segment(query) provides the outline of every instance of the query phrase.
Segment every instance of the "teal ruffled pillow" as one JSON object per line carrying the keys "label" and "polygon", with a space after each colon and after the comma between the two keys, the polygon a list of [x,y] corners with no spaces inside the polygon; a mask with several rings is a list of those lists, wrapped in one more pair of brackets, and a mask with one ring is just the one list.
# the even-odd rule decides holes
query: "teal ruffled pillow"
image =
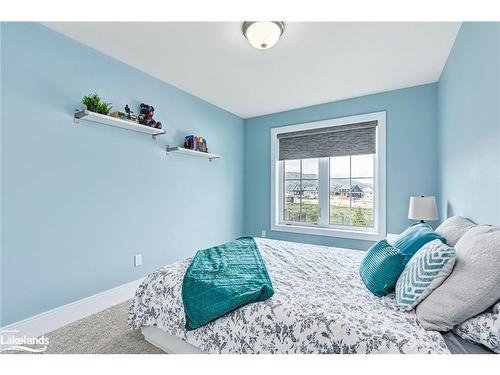
{"label": "teal ruffled pillow", "polygon": [[446,244],[447,242],[445,238],[435,233],[431,226],[426,223],[415,223],[410,226],[402,233],[396,239],[393,244],[396,248],[400,249],[401,253],[405,255],[405,263],[407,263],[418,250],[427,243],[437,239]]}
{"label": "teal ruffled pillow", "polygon": [[360,266],[360,275],[367,288],[375,295],[380,297],[385,295],[392,291],[396,285],[397,281],[405,266],[405,257],[398,248],[392,246],[385,240],[380,240],[369,249],[362,260]]}

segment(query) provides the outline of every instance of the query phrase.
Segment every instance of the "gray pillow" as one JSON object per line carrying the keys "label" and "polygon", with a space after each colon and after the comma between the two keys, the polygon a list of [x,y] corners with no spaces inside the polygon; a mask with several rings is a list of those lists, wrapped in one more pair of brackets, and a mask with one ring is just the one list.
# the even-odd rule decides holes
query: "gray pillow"
{"label": "gray pillow", "polygon": [[500,299],[500,227],[482,226],[476,226],[465,233],[455,246],[456,256],[455,266],[449,277],[425,299],[417,306],[416,311],[417,318],[422,326],[427,330],[447,331],[469,318],[481,313]]}
{"label": "gray pillow", "polygon": [[440,225],[435,229],[435,232],[446,239],[449,246],[454,247],[463,235],[470,229],[477,225],[469,220],[460,216],[454,216],[447,219]]}

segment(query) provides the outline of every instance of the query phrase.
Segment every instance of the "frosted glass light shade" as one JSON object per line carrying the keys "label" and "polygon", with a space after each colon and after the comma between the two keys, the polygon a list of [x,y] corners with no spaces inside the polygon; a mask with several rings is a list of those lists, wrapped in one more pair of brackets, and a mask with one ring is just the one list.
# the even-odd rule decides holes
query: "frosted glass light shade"
{"label": "frosted glass light shade", "polygon": [[258,49],[268,49],[274,46],[279,40],[284,30],[284,23],[280,21],[248,21],[243,23],[243,33],[252,46]]}
{"label": "frosted glass light shade", "polygon": [[436,200],[434,196],[419,196],[421,197],[412,196],[410,199],[408,218],[414,220],[423,220],[421,221],[429,220],[429,221],[438,219],[438,215],[437,211]]}

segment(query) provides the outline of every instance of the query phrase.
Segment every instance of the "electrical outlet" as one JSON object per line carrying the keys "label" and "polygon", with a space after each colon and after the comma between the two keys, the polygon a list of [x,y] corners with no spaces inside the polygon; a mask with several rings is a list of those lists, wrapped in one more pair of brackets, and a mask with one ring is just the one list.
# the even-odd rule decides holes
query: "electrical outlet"
{"label": "electrical outlet", "polygon": [[134,266],[137,267],[142,265],[142,255],[140,254],[138,254],[134,256]]}
{"label": "electrical outlet", "polygon": [[266,231],[264,230],[261,231],[261,236],[262,238],[266,238]]}

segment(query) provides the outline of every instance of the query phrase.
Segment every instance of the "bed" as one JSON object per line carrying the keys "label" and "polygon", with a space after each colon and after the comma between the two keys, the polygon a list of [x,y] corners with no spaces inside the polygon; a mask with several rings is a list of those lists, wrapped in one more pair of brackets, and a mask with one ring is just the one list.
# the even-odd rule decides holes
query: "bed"
{"label": "bed", "polygon": [[186,331],[181,292],[183,276],[191,260],[187,259],[162,268],[149,275],[138,289],[130,307],[128,322],[132,329],[141,329],[147,340],[167,352],[176,353],[237,353],[241,354],[282,353],[451,353],[439,332],[425,330],[418,324],[414,311],[406,312],[398,310],[393,294],[381,298],[376,297],[367,290],[359,276],[358,267],[363,255],[361,251],[257,238],[256,241],[271,278],[275,292],[274,296],[266,301],[247,305],[193,331]]}

